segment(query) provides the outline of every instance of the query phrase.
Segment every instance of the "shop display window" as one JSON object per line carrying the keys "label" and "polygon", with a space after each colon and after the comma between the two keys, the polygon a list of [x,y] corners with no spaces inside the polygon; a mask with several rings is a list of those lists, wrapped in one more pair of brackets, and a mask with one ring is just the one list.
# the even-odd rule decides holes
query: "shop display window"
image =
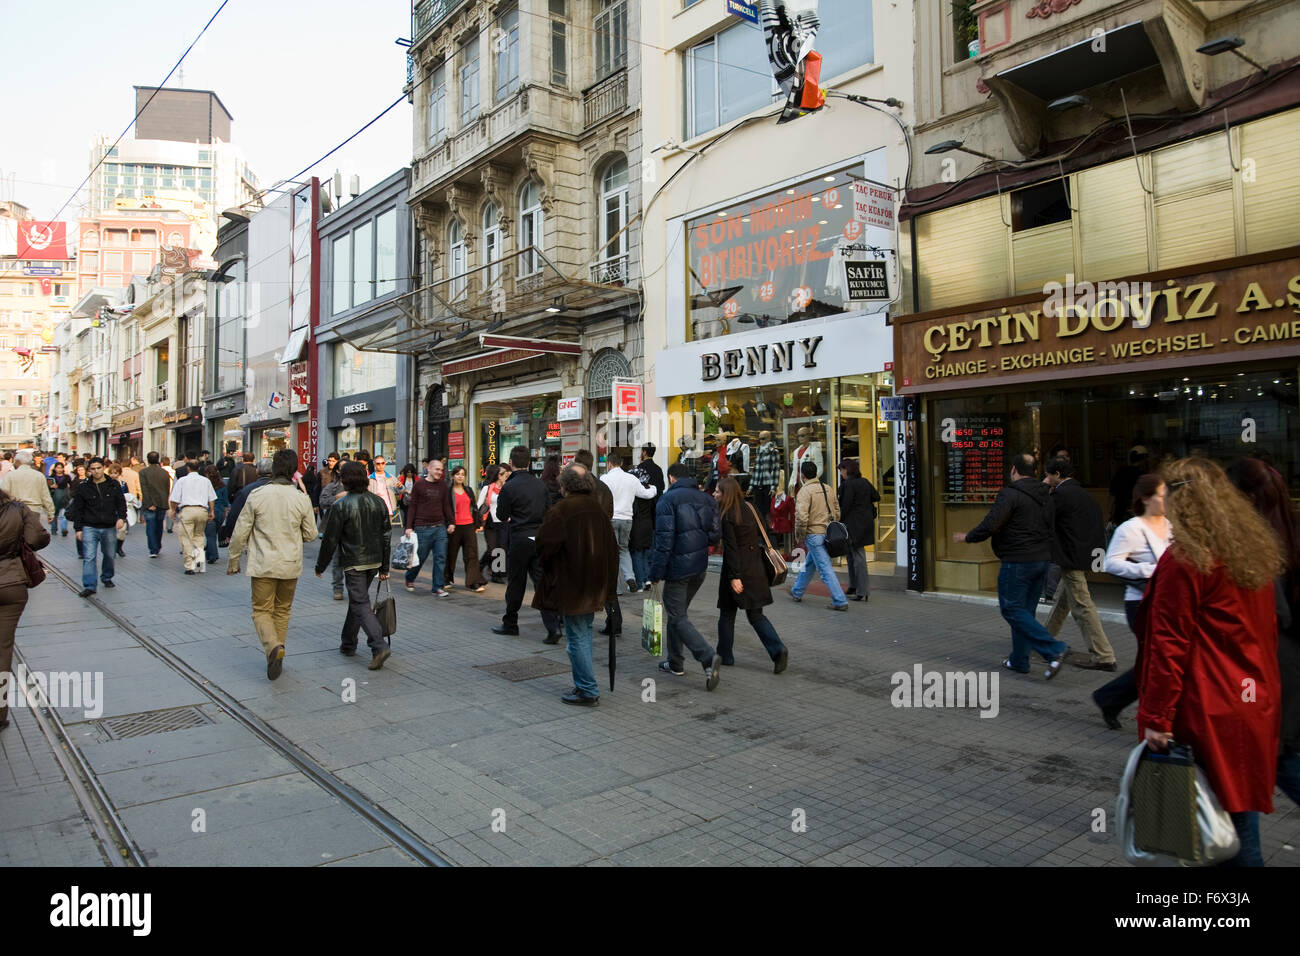
{"label": "shop display window", "polygon": [[1011,457],[1024,451],[1036,455],[1039,473],[1053,450],[1063,446],[1076,470],[1076,478],[1097,501],[1108,523],[1125,521],[1133,482],[1141,474],[1181,457],[1204,456],[1225,466],[1245,455],[1264,458],[1284,476],[1294,497],[1300,497],[1300,407],[1295,366],[1242,372],[1229,367],[1221,371],[1186,370],[1073,388],[1055,388],[1041,384],[1015,389],[928,400],[927,473],[935,477],[926,490],[935,586],[942,589],[995,591],[995,575],[986,569],[976,575],[969,565],[997,565],[988,541],[975,545],[953,543],[952,533],[969,531],[980,521],[1008,479]]}
{"label": "shop display window", "polygon": [[562,442],[561,425],[557,416],[558,393],[507,401],[483,403],[475,406],[475,419],[478,432],[478,458],[476,474],[480,480],[485,476],[487,466],[508,460],[512,449],[519,445],[527,447],[530,453],[530,470],[539,475],[548,455],[560,455]]}
{"label": "shop display window", "polygon": [[395,463],[397,447],[395,422],[389,422],[357,425],[336,429],[336,449],[331,449],[341,454],[346,453],[354,458],[359,450],[368,451],[372,457],[381,456],[391,463]]}
{"label": "shop display window", "polygon": [[[877,523],[877,555],[895,550],[893,458],[892,431],[880,415],[880,398],[892,395],[892,376],[884,373],[675,397],[668,402],[674,447],[668,450],[667,463],[681,462],[689,467],[702,488],[710,488],[715,480],[719,448],[727,460],[727,471],[738,479],[760,512],[768,511],[779,493],[794,495],[800,486],[799,465],[805,460],[815,462],[819,474],[833,490],[839,488],[838,462],[851,458],[858,461],[861,472],[882,494]],[[760,484],[764,476],[759,454],[769,440],[776,450],[778,467],[774,483]]]}

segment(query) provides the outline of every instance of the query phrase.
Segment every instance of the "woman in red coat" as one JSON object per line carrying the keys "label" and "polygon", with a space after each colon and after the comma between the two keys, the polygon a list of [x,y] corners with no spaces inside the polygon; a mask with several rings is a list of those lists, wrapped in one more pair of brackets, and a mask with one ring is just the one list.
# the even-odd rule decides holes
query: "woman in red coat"
{"label": "woman in red coat", "polygon": [[1202,458],[1178,460],[1164,470],[1168,493],[1165,510],[1173,528],[1173,542],[1160,560],[1139,612],[1138,627],[1143,636],[1138,667],[1139,731],[1153,750],[1164,751],[1171,740],[1190,746],[1223,808],[1231,814],[1242,844],[1234,865],[1262,866],[1258,813],[1271,812],[1280,732],[1281,698],[1273,581],[1284,565],[1272,531],[1217,464]]}

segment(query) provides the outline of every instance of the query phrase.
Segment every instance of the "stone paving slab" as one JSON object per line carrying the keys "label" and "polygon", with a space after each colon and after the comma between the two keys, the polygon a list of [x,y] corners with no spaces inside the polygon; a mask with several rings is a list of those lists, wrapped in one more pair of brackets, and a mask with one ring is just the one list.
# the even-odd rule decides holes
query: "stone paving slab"
{"label": "stone paving slab", "polygon": [[[310,574],[301,580],[291,621],[285,675],[269,684],[248,614],[248,579],[220,574],[185,578],[178,558],[165,551],[141,581],[131,571],[143,562],[122,561],[111,603],[134,609],[134,622],[152,634],[165,628],[174,650],[415,831],[452,862],[467,865],[551,864],[572,865],[1124,865],[1111,832],[1091,832],[1092,810],[1113,811],[1116,781],[1135,738],[1129,713],[1124,734],[1105,729],[1087,695],[1111,676],[1071,668],[1051,682],[997,671],[1010,641],[995,607],[879,588],[845,614],[830,614],[817,596],[795,605],[781,588],[768,614],[791,650],[790,670],[778,677],[746,623],[737,624],[736,667],[724,668],[720,690],[707,693],[697,664],[681,679],[662,674],[638,645],[642,595],[626,597],[616,689],[607,690],[605,637],[597,635],[593,651],[603,697],[599,709],[567,709],[557,699],[572,683],[567,674],[511,683],[477,668],[537,654],[563,663],[564,648],[544,646],[537,612],[521,610],[522,638],[490,634],[501,613],[503,587],[436,600],[427,593],[428,572],[417,594],[396,590],[399,624],[393,656],[379,673],[335,651],[345,608]],[[891,677],[920,663],[924,670],[997,672],[1000,713],[989,720],[973,709],[895,708]],[[1278,811],[1262,821],[1269,865],[1295,865],[1300,813],[1278,794]],[[706,638],[715,634],[716,578],[708,579],[691,616]],[[1132,660],[1136,645],[1124,626],[1109,622],[1105,628],[1123,663]],[[229,837],[206,862],[237,860],[242,838]],[[214,765],[212,794],[266,784],[223,781]],[[201,843],[186,843],[170,859],[198,862]],[[382,851],[358,850],[338,864],[387,858]],[[167,606],[147,600],[169,573]],[[339,690],[347,679],[356,681],[356,703],[344,703]],[[1083,643],[1075,624],[1067,623],[1062,636],[1078,649]],[[42,627],[58,626],[58,614],[42,614]],[[806,826],[792,827],[797,810]]]}

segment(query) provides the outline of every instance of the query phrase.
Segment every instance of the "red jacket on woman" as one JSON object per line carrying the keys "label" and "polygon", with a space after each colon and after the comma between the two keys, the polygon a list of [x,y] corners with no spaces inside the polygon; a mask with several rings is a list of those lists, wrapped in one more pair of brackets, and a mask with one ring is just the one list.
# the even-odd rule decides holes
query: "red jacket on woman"
{"label": "red jacket on woman", "polygon": [[1173,734],[1176,743],[1190,744],[1223,808],[1229,812],[1257,811],[1272,812],[1281,716],[1281,688],[1277,654],[1277,624],[1272,583],[1252,592],[1237,586],[1220,565],[1206,575],[1177,559],[1172,548],[1161,557],[1139,612],[1138,631],[1142,638],[1137,666],[1139,696],[1138,735],[1149,729]]}

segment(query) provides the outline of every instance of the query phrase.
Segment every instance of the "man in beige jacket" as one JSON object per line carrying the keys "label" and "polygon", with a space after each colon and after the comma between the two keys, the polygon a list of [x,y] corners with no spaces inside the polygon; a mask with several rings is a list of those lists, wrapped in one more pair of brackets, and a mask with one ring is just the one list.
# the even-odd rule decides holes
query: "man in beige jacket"
{"label": "man in beige jacket", "polygon": [[292,483],[298,464],[298,454],[289,448],[276,453],[272,463],[272,480],[249,495],[236,523],[230,542],[228,574],[239,574],[240,557],[246,545],[249,553],[248,575],[251,579],[253,622],[267,659],[267,678],[274,681],[281,675],[290,612],[297,584],[302,572],[302,545],[318,536],[310,499]]}
{"label": "man in beige jacket", "polygon": [[34,457],[31,449],[19,449],[13,457],[17,467],[0,476],[0,488],[12,498],[19,501],[38,514],[44,513],[47,525],[54,520],[55,512],[47,481],[41,471],[33,464]]}
{"label": "man in beige jacket", "polygon": [[826,584],[833,602],[829,609],[846,612],[849,604],[831,564],[831,560],[824,543],[826,531],[830,522],[839,520],[840,514],[837,498],[817,476],[817,465],[808,459],[800,466],[802,484],[795,501],[795,539],[804,538],[806,553],[801,570],[791,590],[792,599],[800,603],[815,566],[822,580]]}

